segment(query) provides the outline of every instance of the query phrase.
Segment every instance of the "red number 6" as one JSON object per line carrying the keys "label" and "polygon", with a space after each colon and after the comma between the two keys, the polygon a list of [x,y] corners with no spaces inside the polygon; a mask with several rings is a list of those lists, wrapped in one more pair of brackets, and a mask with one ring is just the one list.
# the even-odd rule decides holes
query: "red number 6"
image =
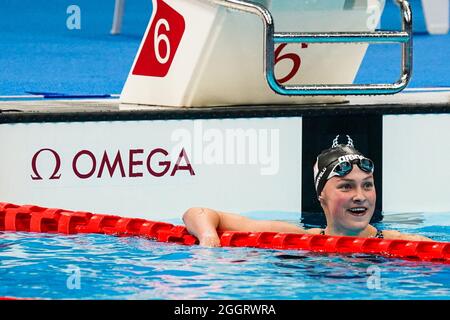
{"label": "red number 6", "polygon": [[[287,45],[287,43],[282,43],[284,44],[279,45],[275,51],[275,65],[280,61],[282,60],[287,59],[291,60],[293,64],[291,71],[285,76],[279,79],[276,79],[278,83],[282,84],[288,81],[294,77],[300,68],[301,64],[301,57],[298,55],[294,53],[288,53],[280,56],[281,52]],[[302,44],[302,48],[307,48],[307,44]]]}

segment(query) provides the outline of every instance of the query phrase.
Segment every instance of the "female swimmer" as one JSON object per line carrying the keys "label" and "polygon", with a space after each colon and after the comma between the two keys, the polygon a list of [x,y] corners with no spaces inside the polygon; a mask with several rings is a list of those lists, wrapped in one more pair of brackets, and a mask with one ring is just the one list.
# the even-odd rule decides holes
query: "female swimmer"
{"label": "female swimmer", "polygon": [[327,225],[325,229],[316,228],[306,229],[286,222],[257,220],[247,218],[236,214],[223,212],[206,208],[190,208],[183,214],[183,219],[188,231],[199,239],[200,245],[213,247],[220,246],[220,240],[216,230],[251,232],[271,232],[309,234],[318,234],[342,236],[371,237],[390,239],[398,239],[424,241],[431,241],[431,239],[419,235],[405,234],[391,230],[378,230],[373,226],[369,224],[374,213],[376,200],[376,193],[373,174],[374,170],[374,163],[353,147],[352,142],[346,145],[336,144],[320,153],[314,166],[314,177],[317,196],[326,217]]}

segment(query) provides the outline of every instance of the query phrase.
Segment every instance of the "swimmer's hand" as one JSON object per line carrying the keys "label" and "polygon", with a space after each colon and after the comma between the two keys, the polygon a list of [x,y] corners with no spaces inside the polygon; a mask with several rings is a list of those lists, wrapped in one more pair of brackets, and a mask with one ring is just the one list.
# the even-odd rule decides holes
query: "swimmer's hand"
{"label": "swimmer's hand", "polygon": [[204,235],[200,237],[199,238],[199,244],[200,246],[211,247],[220,247],[221,245],[220,240],[217,234],[212,234],[210,235]]}
{"label": "swimmer's hand", "polygon": [[186,211],[183,216],[183,220],[185,224],[188,231],[198,239],[201,246],[212,247],[220,247],[220,241],[219,237],[217,233],[217,228],[219,224],[220,220],[219,214],[215,211],[210,209],[204,208],[199,208],[191,208]]}

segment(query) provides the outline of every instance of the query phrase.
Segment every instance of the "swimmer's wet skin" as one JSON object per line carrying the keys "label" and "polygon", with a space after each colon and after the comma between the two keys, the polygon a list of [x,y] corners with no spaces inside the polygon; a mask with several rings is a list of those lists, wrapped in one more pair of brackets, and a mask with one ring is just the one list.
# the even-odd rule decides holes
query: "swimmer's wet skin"
{"label": "swimmer's wet skin", "polygon": [[376,193],[373,174],[375,167],[373,161],[366,157],[353,146],[353,142],[349,136],[347,145],[337,144],[337,136],[331,148],[325,150],[320,153],[314,166],[314,178],[317,195],[327,220],[327,225],[325,229],[315,228],[307,230],[289,223],[278,221],[266,221],[249,219],[232,213],[228,213],[206,208],[190,208],[183,214],[183,220],[189,232],[199,239],[200,245],[216,247],[221,245],[217,231],[268,232],[307,234],[321,234],[339,236],[352,236],[368,238],[372,237],[379,238],[424,241],[432,241],[432,239],[419,235],[405,234],[392,230],[378,230],[369,224],[374,213],[376,200]]}

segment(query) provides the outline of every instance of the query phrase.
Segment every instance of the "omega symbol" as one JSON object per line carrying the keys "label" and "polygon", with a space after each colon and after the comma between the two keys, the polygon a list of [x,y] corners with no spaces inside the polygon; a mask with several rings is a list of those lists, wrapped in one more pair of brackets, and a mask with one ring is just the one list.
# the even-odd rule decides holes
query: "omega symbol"
{"label": "omega symbol", "polygon": [[32,168],[34,175],[30,175],[33,180],[43,180],[43,179],[38,170],[37,165],[37,159],[40,154],[45,151],[47,151],[54,155],[55,161],[55,166],[53,172],[49,178],[48,177],[49,180],[60,179],[61,175],[62,174],[58,174],[61,166],[61,159],[57,152],[51,149],[45,148],[44,148],[35,153],[32,159]]}

